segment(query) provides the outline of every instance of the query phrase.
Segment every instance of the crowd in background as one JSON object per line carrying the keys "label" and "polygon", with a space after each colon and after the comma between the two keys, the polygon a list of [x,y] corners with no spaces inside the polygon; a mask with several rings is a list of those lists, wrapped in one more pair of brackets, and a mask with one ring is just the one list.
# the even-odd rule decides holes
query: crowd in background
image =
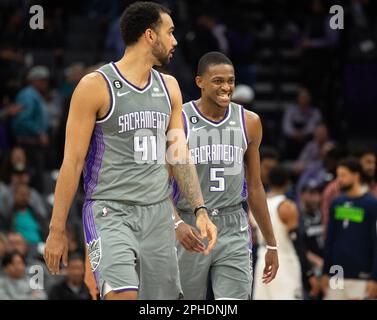
{"label": "crowd in background", "polygon": [[[261,115],[264,131],[261,153],[262,180],[268,192],[268,176],[271,169],[281,163],[290,171],[290,185],[286,195],[297,203],[300,213],[300,226],[308,251],[308,258],[320,278],[324,262],[324,246],[331,202],[341,194],[335,172],[339,162],[351,154],[359,160],[363,170],[363,185],[377,197],[375,125],[372,115],[377,99],[375,87],[377,71],[377,21],[371,17],[377,13],[374,1],[360,0],[343,1],[345,8],[345,31],[333,30],[329,27],[328,7],[338,1],[287,1],[281,0],[261,1],[255,0],[226,2],[195,1],[193,5],[186,0],[174,1],[158,1],[172,8],[178,46],[171,64],[164,71],[176,76],[180,84],[184,101],[197,98],[200,94],[194,83],[195,67],[199,58],[203,53],[214,50],[223,52],[231,58],[235,66],[237,87],[233,99]],[[46,239],[53,202],[53,192],[59,167],[63,158],[65,128],[72,92],[82,77],[110,60],[116,61],[122,56],[124,49],[118,26],[119,15],[130,1],[79,1],[75,6],[59,1],[39,1],[45,10],[44,30],[31,30],[28,26],[29,8],[33,1],[2,1],[0,5],[0,290],[0,299],[90,299],[89,291],[83,282],[85,269],[81,211],[84,196],[81,185],[70,213],[67,233],[70,253],[69,263],[61,276],[50,276],[43,261],[43,246]],[[30,287],[30,279],[36,274],[35,265],[43,270],[43,289]],[[298,73],[284,71],[292,56]],[[270,66],[279,74],[269,74]]]}

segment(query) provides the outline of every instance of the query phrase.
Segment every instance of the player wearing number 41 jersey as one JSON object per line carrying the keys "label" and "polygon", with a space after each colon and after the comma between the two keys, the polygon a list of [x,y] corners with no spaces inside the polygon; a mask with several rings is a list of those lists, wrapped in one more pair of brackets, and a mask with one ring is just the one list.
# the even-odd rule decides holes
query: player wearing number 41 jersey
{"label": "player wearing number 41 jersey", "polygon": [[201,99],[184,104],[183,109],[187,142],[191,159],[197,170],[203,195],[210,212],[210,217],[218,230],[218,242],[211,254],[206,257],[202,257],[203,244],[195,229],[190,226],[194,224],[187,200],[179,193],[179,186],[175,188],[174,198],[177,204],[176,231],[177,237],[181,244],[178,245],[178,254],[181,282],[185,299],[206,299],[207,281],[209,274],[212,280],[212,287],[215,299],[250,299],[252,283],[250,248],[250,235],[248,231],[248,218],[241,204],[244,199],[244,182],[246,177],[248,193],[247,200],[269,246],[266,255],[266,265],[262,279],[267,283],[275,277],[278,267],[278,260],[275,241],[268,212],[264,190],[260,178],[259,148],[262,131],[259,117],[254,113],[247,111],[241,106],[230,101],[234,89],[235,77],[232,62],[220,52],[209,52],[199,60],[196,83],[201,90]]}
{"label": "player wearing number 41 jersey", "polygon": [[[86,196],[83,211],[83,223],[88,255],[100,295],[106,299],[177,299],[181,297],[181,290],[175,246],[174,211],[170,196],[168,174],[165,156],[171,161],[173,175],[196,214],[196,225],[209,240],[206,255],[212,249],[216,241],[216,228],[210,220],[205,209],[196,171],[193,165],[187,164],[188,152],[184,139],[182,116],[182,102],[178,84],[173,77],[158,73],[152,67],[168,63],[177,44],[173,34],[174,26],[168,9],[152,2],[136,2],[126,9],[120,20],[121,33],[126,46],[125,54],[119,62],[107,64],[82,79],[73,93],[67,125],[65,154],[56,189],[54,207],[44,257],[51,272],[58,273],[60,258],[66,259],[68,249],[65,227],[68,212],[82,169]],[[167,146],[176,148],[183,159],[168,158]],[[173,138],[168,139],[170,131]]]}

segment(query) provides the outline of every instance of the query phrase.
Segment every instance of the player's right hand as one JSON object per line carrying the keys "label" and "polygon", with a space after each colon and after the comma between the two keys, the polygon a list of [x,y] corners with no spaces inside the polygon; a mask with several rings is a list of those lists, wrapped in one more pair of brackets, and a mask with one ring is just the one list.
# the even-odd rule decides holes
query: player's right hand
{"label": "player's right hand", "polygon": [[208,245],[206,249],[203,251],[204,255],[209,255],[209,254],[213,249],[217,241],[217,229],[215,225],[213,223],[208,216],[207,211],[203,209],[202,209],[198,211],[196,221],[196,225],[200,232],[202,238],[203,240],[206,236],[208,239]]}
{"label": "player's right hand", "polygon": [[44,253],[44,259],[47,266],[50,272],[54,275],[59,274],[60,265],[60,261],[62,257],[62,259],[64,266],[67,266],[68,258],[68,240],[65,232],[62,232],[50,230],[46,243]]}
{"label": "player's right hand", "polygon": [[188,251],[192,252],[196,252],[200,253],[205,251],[205,246],[201,240],[201,236],[197,231],[197,230],[188,224],[184,223],[182,223],[177,227],[176,232],[176,237],[177,239],[184,248]]}

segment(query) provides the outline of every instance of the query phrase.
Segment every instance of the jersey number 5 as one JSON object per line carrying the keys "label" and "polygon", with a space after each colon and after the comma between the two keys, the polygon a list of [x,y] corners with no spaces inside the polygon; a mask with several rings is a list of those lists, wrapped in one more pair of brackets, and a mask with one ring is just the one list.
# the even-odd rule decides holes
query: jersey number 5
{"label": "jersey number 5", "polygon": [[210,181],[211,183],[215,183],[217,185],[211,185],[210,187],[210,191],[213,192],[220,192],[225,190],[225,179],[223,175],[225,169],[223,168],[210,168]]}

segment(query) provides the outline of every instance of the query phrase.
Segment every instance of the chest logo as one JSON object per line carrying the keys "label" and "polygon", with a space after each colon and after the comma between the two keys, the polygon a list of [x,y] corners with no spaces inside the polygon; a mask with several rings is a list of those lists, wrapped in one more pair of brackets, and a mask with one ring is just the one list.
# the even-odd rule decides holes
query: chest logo
{"label": "chest logo", "polygon": [[206,124],[205,126],[197,127],[192,128],[192,131],[195,132],[206,127]]}
{"label": "chest logo", "polygon": [[130,91],[125,92],[121,93],[118,91],[117,94],[118,98],[119,97],[126,95],[130,93]]}

